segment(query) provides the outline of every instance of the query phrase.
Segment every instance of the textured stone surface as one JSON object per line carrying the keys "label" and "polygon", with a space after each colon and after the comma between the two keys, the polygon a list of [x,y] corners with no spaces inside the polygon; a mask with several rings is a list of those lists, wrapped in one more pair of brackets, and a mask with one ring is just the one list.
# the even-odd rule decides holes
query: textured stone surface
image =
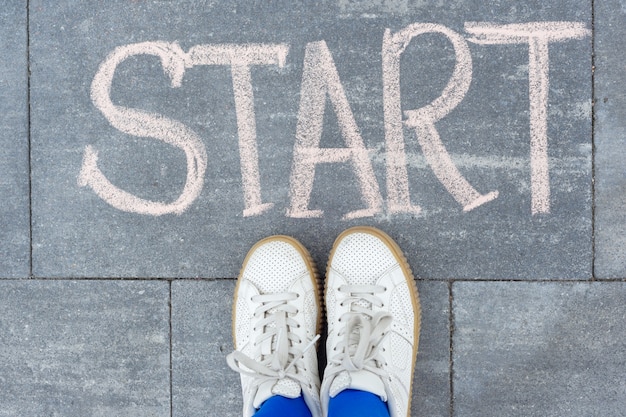
{"label": "textured stone surface", "polygon": [[[317,262],[324,264],[332,241],[341,230],[353,224],[369,223],[390,232],[405,250],[417,275],[423,278],[454,278],[587,279],[591,277],[591,36],[550,44],[547,128],[550,199],[542,213],[531,214],[529,47],[525,45],[483,45],[467,42],[473,65],[472,81],[462,102],[434,125],[453,162],[437,178],[425,158],[413,127],[403,129],[411,204],[421,206],[421,213],[391,213],[383,110],[382,44],[386,28],[394,34],[414,23],[433,22],[465,39],[471,38],[464,25],[469,22],[525,23],[547,21],[570,21],[591,28],[591,1],[570,1],[524,4],[512,0],[486,4],[479,1],[430,1],[214,2],[112,1],[94,4],[35,0],[30,3],[31,83],[33,178],[33,272],[37,277],[235,277],[243,253],[257,240],[273,233],[293,234],[308,246]],[[181,194],[187,173],[185,153],[153,137],[134,137],[120,130],[129,120],[112,125],[92,101],[89,90],[101,64],[118,47],[157,41],[180,44],[179,57],[197,45],[283,43],[289,48],[284,67],[255,65],[251,70],[261,202],[274,205],[260,214],[245,195],[252,156],[240,158],[240,129],[251,129],[250,118],[238,118],[229,66],[188,66],[175,89],[155,56],[133,56],[120,63],[113,77],[110,98],[116,105],[161,115],[194,131],[207,150],[208,162],[201,193],[182,214],[148,215],[125,212],[108,204],[89,187],[79,187],[78,180],[87,146],[98,153],[98,167],[111,184],[145,200],[171,203]],[[323,40],[328,47],[374,173],[363,181],[350,161],[318,164],[313,173],[299,175],[290,183],[294,155],[298,126],[315,126],[315,111],[305,111],[298,123],[305,51]],[[412,40],[400,59],[401,111],[425,107],[442,94],[456,64],[453,47],[444,35],[426,34]],[[461,184],[453,177],[456,169],[480,195],[498,190],[499,198],[466,212],[442,183]],[[328,99],[325,107],[320,148],[346,148],[346,140],[337,120],[349,121],[346,110],[336,112]],[[369,199],[377,202],[375,187],[379,188],[380,213],[345,221],[345,215],[367,207],[360,183],[373,187]],[[304,208],[323,211],[322,218],[289,218],[296,208],[295,197],[304,198]],[[313,177],[309,201],[306,187],[291,187]]]}
{"label": "textured stone surface", "polygon": [[233,350],[231,325],[232,299],[235,284],[235,280],[218,280],[216,281],[181,281],[172,283],[172,350],[173,416],[184,417],[205,416],[210,409],[213,415],[237,415],[241,413],[241,390],[238,375],[227,366],[225,356]]}
{"label": "textured stone surface", "polygon": [[0,11],[0,127],[0,227],[0,278],[18,278],[27,277],[30,273],[29,176],[28,145],[28,109],[27,100],[28,94],[27,81],[26,0],[5,3]]}
{"label": "textured stone surface", "polygon": [[116,416],[163,417],[170,415],[168,282],[59,281],[0,281],[0,404],[0,416],[15,417],[50,416],[79,417],[89,416],[108,417]]}
{"label": "textured stone surface", "polygon": [[624,167],[626,143],[626,87],[624,83],[623,47],[626,37],[626,29],[623,24],[626,14],[626,5],[623,1],[611,0],[602,0],[595,3],[595,115],[595,172],[596,198],[595,247],[596,251],[595,266],[595,275],[599,278],[626,278],[626,215],[623,210],[626,205],[626,171]]}
{"label": "textured stone surface", "polygon": [[412,403],[412,416],[435,416],[448,417],[450,410],[450,326],[449,291],[447,283],[419,281],[418,286],[422,311],[422,319],[419,350],[415,373]]}
{"label": "textured stone surface", "polygon": [[454,331],[453,335],[454,414],[458,416],[584,416],[597,415],[618,417],[624,414],[626,359],[624,354],[626,344],[626,283],[497,283],[493,282],[471,283],[453,283],[453,301]]}
{"label": "textured stone surface", "polygon": [[[308,247],[319,266],[325,265],[332,242],[343,229],[356,224],[371,224],[391,234],[404,250],[418,279],[423,309],[422,335],[413,396],[413,416],[619,416],[625,408],[626,272],[626,170],[626,98],[623,55],[626,3],[622,0],[557,0],[546,2],[455,0],[236,0],[126,1],[91,2],[14,0],[0,9],[0,388],[0,417],[63,416],[173,416],[239,415],[241,404],[239,376],[228,368],[224,358],[231,350],[231,302],[236,276],[246,251],[260,238],[277,233],[293,235]],[[421,206],[420,213],[392,212],[393,187],[387,169],[390,154],[384,116],[382,55],[385,29],[394,34],[417,23],[448,31],[469,48],[473,76],[463,100],[434,126],[458,173],[481,195],[497,190],[498,198],[468,211],[442,183],[460,186],[449,164],[437,178],[413,127],[403,127],[410,204]],[[197,46],[285,44],[285,65],[253,65],[250,70],[255,124],[235,97],[235,88],[246,89],[245,72],[239,67],[186,64],[177,88],[156,56],[131,56],[116,67],[110,90],[111,103],[174,120],[197,135],[208,155],[200,194],[182,214],[149,215],[126,212],[111,205],[78,179],[88,150],[98,152],[97,166],[110,183],[136,197],[168,204],[180,196],[187,178],[186,153],[147,134],[137,137],[121,131],[130,121],[114,122],[92,95],[92,83],[110,54],[142,42],[159,42],[159,51],[178,51],[171,64]],[[354,162],[321,163],[297,181],[313,178],[310,196],[293,186],[294,148],[314,124],[315,111],[299,112],[306,82],[306,53],[321,51],[327,45],[372,167],[382,206],[379,212],[347,220],[343,217],[377,199],[375,191],[364,197]],[[525,24],[532,22],[574,22],[594,31],[594,36],[549,43],[547,114],[549,205],[533,215],[530,133],[532,83],[528,44],[484,45],[470,40],[472,23]],[[453,72],[456,53],[444,35],[425,34],[411,40],[400,59],[400,109],[405,111],[424,107],[441,95]],[[346,111],[325,99],[320,148],[346,148]],[[256,132],[260,196],[250,195],[254,153],[245,140],[253,126]],[[304,198],[304,208],[323,211],[321,217],[293,218],[296,197]],[[103,278],[171,278],[175,281],[105,281]],[[260,212],[254,200],[274,205]],[[595,68],[592,98],[592,52]],[[225,59],[210,53],[202,59]],[[142,125],[154,128],[155,118]]]}
{"label": "textured stone surface", "polygon": [[[231,280],[211,281],[176,281],[172,283],[173,415],[190,417],[206,415],[207,409],[216,415],[238,415],[242,406],[239,376],[227,366],[225,356],[233,350],[231,331],[231,303],[235,282]],[[414,383],[414,390],[412,403],[413,415],[449,416],[449,299],[447,285],[441,282],[420,282],[419,287],[423,310],[423,317],[420,350]]]}

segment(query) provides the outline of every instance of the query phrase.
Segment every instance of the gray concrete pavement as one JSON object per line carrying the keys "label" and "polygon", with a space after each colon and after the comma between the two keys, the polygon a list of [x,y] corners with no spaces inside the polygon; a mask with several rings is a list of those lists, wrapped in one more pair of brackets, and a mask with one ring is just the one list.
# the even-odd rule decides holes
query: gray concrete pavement
{"label": "gray concrete pavement", "polygon": [[[317,262],[324,263],[331,242],[342,228],[356,224],[378,225],[393,233],[408,254],[413,269],[426,279],[528,279],[588,279],[592,277],[591,100],[591,4],[565,0],[560,7],[519,8],[514,0],[483,7],[483,2],[458,1],[442,6],[434,2],[397,8],[377,2],[322,3],[298,7],[245,2],[108,2],[105,8],[86,3],[33,1],[30,10],[33,254],[34,277],[114,277],[219,278],[235,276],[239,267],[237,257],[259,238],[280,231],[306,242]],[[497,22],[501,33],[518,30],[527,35],[502,35],[501,45],[483,37],[489,22]],[[264,59],[228,49],[251,44]],[[160,60],[178,59],[179,72],[173,85],[173,68],[164,68]],[[528,47],[532,37],[544,36],[545,49]],[[341,156],[344,148],[369,154],[367,158]],[[407,111],[426,112],[410,123]],[[232,65],[233,53],[246,70]]]}
{"label": "gray concrete pavement", "polygon": [[0,11],[0,44],[2,48],[0,63],[0,123],[2,127],[0,134],[0,197],[2,201],[0,208],[0,217],[2,224],[0,235],[0,278],[27,277],[30,272],[30,230],[28,134],[28,80],[26,42],[27,37],[26,8],[17,1]]}
{"label": "gray concrete pavement", "polygon": [[626,389],[624,379],[626,339],[625,316],[626,289],[624,283],[496,283],[492,282],[453,284],[455,327],[453,338],[454,398],[455,416],[560,416],[569,415],[618,416],[623,414]]}
{"label": "gray concrete pavement", "polygon": [[0,416],[168,416],[170,411],[169,356],[169,286],[168,282],[78,281],[23,281],[3,281],[0,296],[2,342],[0,342],[0,399],[3,405]]}
{"label": "gray concrete pavement", "polygon": [[599,278],[619,278],[624,276],[626,269],[624,214],[624,198],[623,187],[625,180],[621,152],[626,130],[623,114],[625,108],[623,75],[625,71],[620,58],[621,45],[626,36],[623,25],[625,12],[623,3],[612,1],[597,2],[596,12],[601,23],[598,27],[595,38],[596,60],[596,90],[595,134],[596,152],[595,158],[596,180],[596,246],[597,250],[595,272]]}
{"label": "gray concrete pavement", "polygon": [[238,377],[224,361],[231,348],[231,297],[242,258],[254,241],[271,234],[290,234],[306,244],[322,271],[334,238],[344,229],[357,224],[373,225],[389,233],[405,251],[417,279],[423,306],[422,335],[413,396],[413,416],[622,416],[626,407],[624,348],[626,315],[625,195],[624,56],[626,6],[616,0],[539,2],[452,0],[294,1],[132,1],[87,2],[13,1],[0,12],[0,200],[0,416],[238,416],[241,405]]}

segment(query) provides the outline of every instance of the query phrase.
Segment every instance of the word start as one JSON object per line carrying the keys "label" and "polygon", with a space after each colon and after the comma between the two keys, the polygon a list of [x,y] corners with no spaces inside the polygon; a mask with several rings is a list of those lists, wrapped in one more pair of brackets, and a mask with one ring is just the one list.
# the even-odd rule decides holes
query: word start
{"label": "word start", "polygon": [[[472,61],[467,41],[483,45],[524,44],[528,46],[529,65],[531,213],[550,213],[550,195],[547,132],[547,115],[549,80],[549,44],[587,37],[592,32],[579,22],[538,22],[502,25],[491,23],[467,22],[464,27],[469,39],[442,25],[414,23],[396,32],[385,30],[382,45],[383,110],[387,200],[383,201],[370,159],[352,112],[330,51],[323,40],[306,44],[292,166],[289,183],[289,206],[285,215],[296,218],[322,217],[323,211],[308,209],[317,164],[351,162],[365,207],[345,214],[344,219],[374,216],[386,209],[387,213],[419,213],[421,208],[410,201],[403,127],[413,128],[426,161],[441,184],[467,212],[498,197],[498,190],[481,195],[459,172],[438,134],[436,123],[447,115],[461,102],[468,90],[472,79]],[[181,122],[156,114],[117,105],[111,101],[111,86],[116,67],[130,56],[145,55],[157,56],[173,87],[180,87],[186,69],[199,65],[230,66],[236,111],[244,206],[243,216],[254,216],[267,212],[274,204],[262,201],[258,161],[251,67],[259,65],[284,66],[289,48],[288,44],[216,44],[196,45],[186,52],[176,43],[156,41],[119,46],[101,64],[91,84],[91,100],[112,126],[125,134],[157,139],[181,149],[186,154],[187,174],[183,190],[175,201],[167,203],[143,199],[112,184],[97,167],[98,154],[92,146],[86,146],[78,180],[79,186],[88,186],[103,200],[119,210],[155,216],[171,213],[183,213],[201,193],[208,159],[204,143],[197,134]],[[424,107],[402,113],[400,91],[400,60],[404,50],[415,36],[431,33],[442,35],[453,45],[456,61],[453,72],[441,95]],[[320,148],[326,99],[331,102],[345,144],[344,148]]]}

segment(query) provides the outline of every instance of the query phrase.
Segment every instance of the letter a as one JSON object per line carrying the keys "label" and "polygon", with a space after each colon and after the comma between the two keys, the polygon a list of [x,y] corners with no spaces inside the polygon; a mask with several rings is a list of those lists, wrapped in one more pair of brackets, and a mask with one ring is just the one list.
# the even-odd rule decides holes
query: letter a
{"label": "letter a", "polygon": [[[324,40],[307,44],[305,52],[300,104],[297,123],[296,138],[290,183],[290,206],[287,212],[287,216],[299,218],[322,217],[323,211],[308,209],[313,183],[316,165],[322,163],[334,163],[351,161],[358,181],[363,200],[367,208],[350,212],[344,215],[343,219],[349,219],[372,216],[382,211],[382,199],[369,157],[355,121],[330,52]],[[336,114],[341,132],[347,146],[346,148],[320,148],[324,113],[327,93]]]}

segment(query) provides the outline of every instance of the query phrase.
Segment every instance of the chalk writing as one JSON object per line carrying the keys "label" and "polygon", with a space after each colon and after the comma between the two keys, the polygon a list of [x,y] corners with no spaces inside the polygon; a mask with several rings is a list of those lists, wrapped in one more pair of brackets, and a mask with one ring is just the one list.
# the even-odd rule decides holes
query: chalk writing
{"label": "chalk writing", "polygon": [[250,69],[250,65],[276,65],[284,67],[288,50],[288,45],[248,44],[250,45],[202,45],[191,48],[189,52],[189,66],[202,65],[230,65],[231,69],[238,129],[240,158],[245,207],[243,216],[251,216],[260,214],[272,207],[273,203],[262,203],[256,134],[256,120],[254,110],[253,93]]}
{"label": "chalk writing", "polygon": [[201,138],[181,123],[161,116],[115,105],[110,100],[111,85],[116,66],[132,55],[155,55],[160,57],[165,71],[171,78],[172,87],[180,87],[185,69],[198,65],[231,65],[239,138],[239,146],[245,205],[244,216],[260,214],[273,205],[261,203],[261,197],[256,140],[256,130],[250,69],[250,65],[284,65],[288,49],[287,45],[202,45],[193,47],[186,54],[176,43],[146,42],[118,48],[101,65],[92,83],[91,96],[95,105],[113,126],[125,133],[135,136],[153,137],[180,148],[186,153],[188,170],[187,180],[181,195],[174,203],[167,204],[145,200],[132,195],[111,184],[97,167],[97,154],[92,147],[87,147],[79,180],[79,185],[90,186],[104,200],[120,210],[145,214],[159,215],[169,213],[182,213],[200,194],[207,162],[206,150]]}
{"label": "chalk writing", "polygon": [[[316,167],[322,163],[351,163],[364,206],[343,215],[344,220],[381,214],[385,206],[388,213],[420,213],[420,207],[411,202],[405,148],[404,127],[412,129],[428,165],[445,189],[467,212],[499,197],[497,189],[481,195],[464,177],[447,150],[435,125],[461,103],[472,81],[472,59],[467,42],[483,45],[506,44],[527,44],[529,51],[531,214],[550,213],[550,191],[548,158],[547,117],[549,82],[549,44],[589,36],[591,32],[578,22],[538,22],[502,25],[493,23],[467,22],[464,29],[470,36],[467,40],[460,34],[442,25],[419,23],[412,24],[396,32],[385,30],[382,41],[383,111],[387,198],[384,204],[367,149],[361,136],[330,50],[324,40],[306,44],[289,187],[289,205],[285,215],[296,218],[323,217],[323,210],[309,208]],[[92,145],[86,146],[78,179],[79,185],[89,187],[108,204],[122,211],[157,216],[170,213],[181,214],[196,200],[202,191],[208,159],[205,145],[199,135],[182,123],[162,115],[117,105],[111,101],[112,80],[117,67],[129,57],[143,55],[157,56],[173,88],[181,87],[185,69],[203,65],[230,66],[236,112],[243,193],[243,216],[256,216],[270,210],[275,203],[262,201],[251,66],[260,65],[285,66],[289,48],[288,44],[219,44],[197,45],[184,52],[178,44],[156,41],[119,46],[102,62],[91,84],[91,101],[115,129],[132,136],[154,138],[185,151],[187,167],[186,181],[179,197],[170,203],[143,199],[125,191],[109,181],[97,166],[98,154]],[[402,112],[400,86],[400,63],[402,54],[413,39],[424,34],[437,34],[445,37],[453,46],[455,61],[453,73],[439,96],[426,106]],[[342,138],[346,146],[342,148],[320,148],[327,98],[336,114]]]}
{"label": "chalk writing", "polygon": [[548,45],[552,42],[559,42],[571,39],[581,39],[592,34],[582,23],[572,22],[536,22],[524,24],[514,24],[502,25],[487,23],[467,22],[464,30],[475,36],[468,41],[484,45],[495,44],[512,44],[527,43],[529,47],[529,70],[530,126],[531,190],[531,213],[548,213],[550,209],[550,194],[548,156],[547,116],[549,81],[549,64]]}
{"label": "chalk writing", "polygon": [[203,187],[204,175],[207,164],[207,154],[204,144],[197,134],[183,124],[160,115],[146,112],[113,104],[110,98],[111,86],[116,67],[130,56],[146,54],[159,57],[165,72],[170,78],[172,87],[180,87],[185,69],[185,54],[178,45],[162,42],[147,42],[119,47],[113,51],[101,65],[92,82],[91,89],[91,97],[94,104],[103,114],[114,128],[133,136],[150,137],[161,140],[183,150],[187,160],[187,176],[183,191],[176,201],[169,203],[154,202],[134,196],[112,184],[97,167],[97,153],[90,145],[86,148],[78,181],[80,185],[91,187],[99,197],[114,207],[123,211],[157,216],[169,213],[183,213],[200,194]]}
{"label": "chalk writing", "polygon": [[484,195],[479,194],[458,171],[441,140],[434,124],[443,118],[459,104],[469,89],[472,75],[472,64],[470,52],[465,40],[457,33],[441,25],[429,24],[413,24],[394,34],[386,30],[383,43],[383,78],[385,93],[384,99],[385,113],[386,142],[388,157],[387,172],[387,180],[391,212],[407,211],[412,212],[418,211],[419,207],[413,207],[409,202],[408,184],[403,147],[403,136],[401,123],[399,61],[403,51],[414,37],[428,33],[440,33],[447,37],[453,45],[456,56],[456,65],[450,80],[441,95],[428,105],[419,109],[404,111],[407,118],[406,125],[415,129],[419,143],[426,159],[437,177],[452,196],[468,211],[498,197],[497,191]]}
{"label": "chalk writing", "polygon": [[[382,200],[368,154],[355,121],[330,53],[324,41],[308,43],[305,53],[301,92],[301,96],[290,185],[291,205],[287,213],[290,217],[320,217],[323,213],[318,210],[311,210],[307,208],[313,183],[315,166],[320,163],[352,161],[362,194],[368,208],[345,214],[344,219],[371,216],[382,211]],[[319,148],[321,138],[326,97],[327,93],[337,116],[342,135],[348,147],[339,149]]]}

